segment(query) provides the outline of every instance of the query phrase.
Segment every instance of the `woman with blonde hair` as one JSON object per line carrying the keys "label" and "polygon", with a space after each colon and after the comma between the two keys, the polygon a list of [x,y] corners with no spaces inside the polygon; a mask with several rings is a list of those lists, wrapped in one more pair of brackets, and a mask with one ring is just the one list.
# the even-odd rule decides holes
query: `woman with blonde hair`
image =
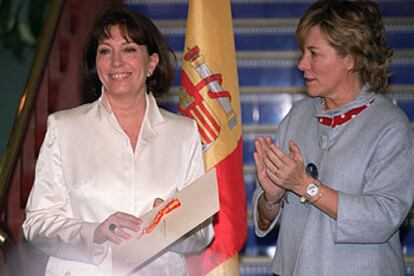
{"label": "woman with blonde hair", "polygon": [[309,97],[295,103],[290,112],[281,123],[274,142],[270,137],[260,137],[256,142],[255,159],[259,184],[253,196],[254,216],[256,234],[261,237],[266,235],[278,224],[279,228],[276,251],[272,265],[272,272],[278,275],[404,275],[404,264],[399,235],[399,228],[413,204],[414,190],[414,137],[408,120],[404,113],[382,94],[387,87],[391,52],[386,42],[384,27],[379,8],[373,1],[363,0],[349,1],[320,0],[312,4],[300,21],[295,34],[302,54],[298,67],[303,73]]}

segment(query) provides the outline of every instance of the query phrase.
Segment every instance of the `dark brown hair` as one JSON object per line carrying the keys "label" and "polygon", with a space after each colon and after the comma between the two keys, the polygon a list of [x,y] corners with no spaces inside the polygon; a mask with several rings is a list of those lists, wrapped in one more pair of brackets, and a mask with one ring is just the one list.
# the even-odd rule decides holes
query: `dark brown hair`
{"label": "dark brown hair", "polygon": [[296,37],[300,48],[303,50],[305,38],[310,28],[318,25],[329,43],[336,51],[340,56],[352,55],[355,59],[355,66],[354,71],[359,72],[361,80],[364,84],[369,86],[369,91],[382,92],[386,89],[388,83],[390,59],[392,53],[385,38],[385,30],[381,13],[377,4],[369,0],[357,0],[353,1],[345,0],[317,0],[305,13],[300,21],[296,31]]}
{"label": "dark brown hair", "polygon": [[95,98],[101,93],[100,89],[101,85],[96,68],[96,55],[99,42],[110,37],[110,30],[112,26],[119,26],[123,35],[126,40],[130,39],[137,44],[146,46],[150,56],[155,53],[159,55],[159,61],[157,66],[152,75],[146,79],[147,88],[147,92],[152,92],[155,97],[167,93],[174,79],[176,66],[176,57],[173,51],[159,30],[151,20],[125,5],[111,6],[105,10],[97,17],[84,50],[83,63],[85,78],[88,89],[91,90]]}

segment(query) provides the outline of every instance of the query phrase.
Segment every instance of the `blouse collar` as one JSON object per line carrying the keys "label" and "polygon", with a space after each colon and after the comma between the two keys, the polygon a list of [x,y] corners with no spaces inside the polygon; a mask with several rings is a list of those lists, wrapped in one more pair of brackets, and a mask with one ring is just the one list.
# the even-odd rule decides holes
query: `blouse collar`
{"label": "blouse collar", "polygon": [[[146,108],[144,116],[144,122],[148,120],[149,126],[151,129],[156,125],[163,122],[165,120],[164,119],[159,109],[155,99],[152,93],[147,93],[145,94],[146,104]],[[101,107],[109,116],[116,120],[116,119],[112,111],[111,106],[105,93],[104,89],[102,88],[100,97],[98,100]]]}
{"label": "blouse collar", "polygon": [[315,97],[313,102],[314,104],[314,112],[313,116],[318,117],[332,117],[340,115],[345,113],[353,109],[372,103],[375,97],[376,93],[369,91],[367,86],[364,86],[362,90],[358,94],[356,98],[352,101],[339,108],[335,109],[325,110],[324,105],[323,98],[319,97]]}

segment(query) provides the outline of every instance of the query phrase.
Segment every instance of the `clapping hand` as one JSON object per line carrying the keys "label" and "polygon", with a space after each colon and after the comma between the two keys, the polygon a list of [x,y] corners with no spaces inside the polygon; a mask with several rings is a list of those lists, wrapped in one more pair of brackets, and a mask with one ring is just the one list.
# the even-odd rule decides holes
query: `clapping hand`
{"label": "clapping hand", "polygon": [[306,173],[304,165],[304,159],[299,147],[293,141],[289,141],[289,154],[285,154],[279,147],[273,144],[269,145],[266,155],[264,159],[264,164],[267,177],[274,183],[275,183],[281,188],[288,190],[298,193],[303,187],[306,176]]}
{"label": "clapping hand", "polygon": [[278,182],[269,177],[268,170],[266,166],[266,162],[270,164],[270,161],[265,161],[268,159],[267,152],[272,144],[271,138],[267,136],[266,138],[260,136],[255,142],[256,152],[253,154],[257,170],[258,179],[262,188],[266,194],[266,198],[273,201],[279,200],[285,194],[285,190],[282,186],[278,185]]}

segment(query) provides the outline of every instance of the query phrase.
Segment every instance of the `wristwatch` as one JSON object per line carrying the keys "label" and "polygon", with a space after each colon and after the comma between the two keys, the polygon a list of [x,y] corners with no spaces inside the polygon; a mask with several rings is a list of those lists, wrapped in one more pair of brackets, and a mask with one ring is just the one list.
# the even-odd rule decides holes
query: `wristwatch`
{"label": "wristwatch", "polygon": [[319,200],[322,195],[320,190],[319,183],[318,184],[316,180],[315,182],[309,183],[305,188],[305,194],[300,198],[300,202],[303,203],[304,203],[307,201],[311,203],[314,203]]}

